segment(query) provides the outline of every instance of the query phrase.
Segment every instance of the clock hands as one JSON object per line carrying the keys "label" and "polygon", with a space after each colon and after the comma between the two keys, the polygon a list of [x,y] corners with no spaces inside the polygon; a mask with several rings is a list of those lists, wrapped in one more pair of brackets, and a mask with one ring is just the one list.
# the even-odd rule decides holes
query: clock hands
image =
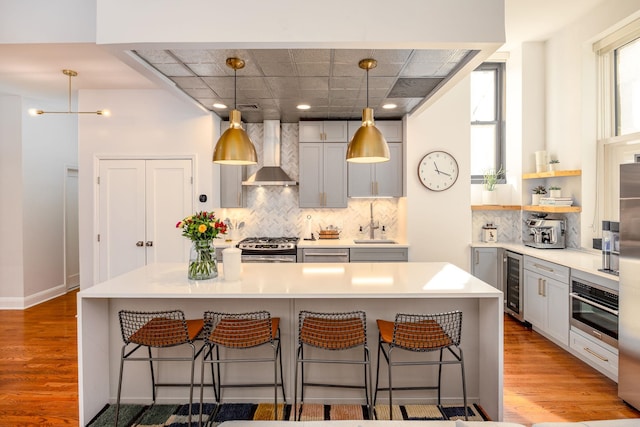
{"label": "clock hands", "polygon": [[439,170],[435,161],[434,162],[435,170],[438,174],[442,174],[450,177],[452,175],[450,174]]}

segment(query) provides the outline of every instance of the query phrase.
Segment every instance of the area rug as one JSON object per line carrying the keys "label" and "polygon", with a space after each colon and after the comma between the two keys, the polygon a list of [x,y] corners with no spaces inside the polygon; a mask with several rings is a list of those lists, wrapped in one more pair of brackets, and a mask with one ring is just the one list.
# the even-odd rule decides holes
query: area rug
{"label": "area rug", "polygon": [[[200,405],[195,403],[192,407],[192,425],[188,426],[188,405],[121,405],[118,427],[194,427],[198,425]],[[203,426],[214,427],[225,421],[238,420],[273,420],[273,404],[265,403],[256,404],[246,403],[226,403],[219,406],[212,403],[203,404]],[[464,419],[464,407],[444,405],[393,405],[393,420],[447,420]],[[367,418],[367,406],[357,405],[337,405],[303,404],[300,421],[348,420],[362,420]],[[86,427],[113,427],[115,416],[115,406],[107,405]],[[467,407],[468,419],[474,421],[484,421],[488,419],[481,408],[475,404]],[[278,405],[278,420],[293,420],[292,405]],[[375,417],[379,420],[386,420],[390,419],[388,405],[375,405]]]}

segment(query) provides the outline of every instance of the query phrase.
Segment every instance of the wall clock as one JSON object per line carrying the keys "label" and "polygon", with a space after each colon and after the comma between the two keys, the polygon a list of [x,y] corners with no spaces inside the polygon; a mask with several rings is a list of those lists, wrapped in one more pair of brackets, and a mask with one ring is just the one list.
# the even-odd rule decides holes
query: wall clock
{"label": "wall clock", "polygon": [[418,166],[418,176],[421,183],[430,190],[435,191],[443,191],[449,189],[457,180],[459,172],[458,164],[454,157],[449,153],[442,151],[434,151],[425,155],[420,162]]}

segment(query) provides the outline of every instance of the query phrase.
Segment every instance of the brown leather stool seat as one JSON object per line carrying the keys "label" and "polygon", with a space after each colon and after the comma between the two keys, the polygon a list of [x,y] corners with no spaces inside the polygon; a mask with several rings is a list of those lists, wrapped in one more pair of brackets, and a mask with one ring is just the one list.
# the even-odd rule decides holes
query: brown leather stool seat
{"label": "brown leather stool seat", "polygon": [[[150,366],[152,389],[152,399],[155,404],[157,387],[189,387],[189,424],[191,420],[191,410],[193,397],[194,367],[195,360],[202,350],[202,346],[198,351],[194,343],[203,329],[204,323],[202,319],[192,320],[186,320],[183,311],[179,310],[144,312],[122,310],[118,313],[122,337],[124,344],[122,348],[116,407],[115,424],[117,425],[119,414],[124,364],[125,361],[148,361]],[[153,361],[189,361],[191,365],[191,375],[189,383],[156,383]],[[185,345],[191,348],[190,355],[182,357],[176,356],[161,357],[158,350],[156,356],[152,355],[152,347],[157,349],[178,346]],[[143,357],[134,356],[135,352],[142,348],[147,348],[149,354]],[[131,350],[126,350],[130,346],[134,346]]]}
{"label": "brown leather stool seat", "polygon": [[[366,314],[362,311],[358,311],[338,313],[322,313],[306,311],[301,311],[299,315],[298,334],[298,344],[295,369],[294,412],[294,420],[299,419],[304,401],[304,392],[305,386],[324,387],[335,387],[364,389],[369,418],[372,418],[372,401],[370,397],[371,377],[370,354],[367,346],[366,327]],[[335,384],[312,382],[305,381],[304,366],[310,363],[349,364],[359,364],[364,366],[364,379],[363,384]],[[304,358],[304,347],[310,347],[330,351],[339,351],[362,347],[363,355],[361,359],[346,359]],[[297,405],[298,371],[300,367],[301,376],[301,404],[299,409]]]}
{"label": "brown leather stool seat", "polygon": [[[376,387],[375,386],[374,405],[377,400],[378,391],[383,390],[389,392],[389,417],[393,420],[393,390],[414,390],[437,389],[438,405],[441,405],[441,388],[442,366],[448,364],[460,364],[461,368],[465,419],[468,419],[466,387],[464,368],[463,353],[460,347],[462,320],[462,311],[453,311],[452,312],[433,314],[397,314],[395,321],[377,320],[379,335]],[[398,387],[393,385],[392,372],[394,366],[414,366],[417,365],[438,365],[438,384],[431,386]],[[418,361],[396,360],[391,357],[398,350],[425,353],[439,351],[439,360],[424,360]],[[388,368],[388,387],[384,388],[379,387],[381,354],[387,362]],[[453,356],[455,360],[443,360],[443,352],[446,348]]]}
{"label": "brown leather stool seat", "polygon": [[[202,361],[202,381],[204,381],[204,364],[211,364],[214,392],[216,403],[220,404],[222,388],[243,387],[274,387],[274,420],[277,420],[278,402],[278,387],[281,388],[284,403],[286,404],[283,376],[279,324],[281,320],[277,317],[272,318],[269,312],[261,311],[246,313],[227,313],[208,311],[204,313],[205,333],[204,331],[205,352]],[[261,362],[273,362],[273,382],[267,383],[222,383],[220,365],[224,363],[258,363]],[[273,357],[237,358],[220,358],[220,347],[232,349],[247,350],[268,344],[273,350]],[[200,398],[200,424],[202,420],[202,412],[204,384],[202,384]],[[280,377],[278,382],[278,365],[280,369]],[[214,364],[216,368],[214,373]]]}

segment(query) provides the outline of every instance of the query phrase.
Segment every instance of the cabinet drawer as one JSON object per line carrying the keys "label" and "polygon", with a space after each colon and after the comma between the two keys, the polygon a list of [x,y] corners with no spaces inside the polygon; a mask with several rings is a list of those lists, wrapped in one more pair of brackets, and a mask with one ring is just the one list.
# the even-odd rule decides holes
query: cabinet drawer
{"label": "cabinet drawer", "polygon": [[302,262],[311,263],[313,262],[320,263],[339,262],[348,263],[350,259],[349,254],[349,248],[311,248],[302,250]]}
{"label": "cabinet drawer", "polygon": [[618,354],[610,350],[590,339],[572,330],[570,332],[570,347],[592,366],[610,376],[613,375],[613,379],[617,381],[618,367]]}
{"label": "cabinet drawer", "polygon": [[408,248],[351,248],[350,253],[350,262],[404,262],[408,261]]}
{"label": "cabinet drawer", "polygon": [[570,270],[568,267],[560,265],[547,261],[525,255],[524,260],[524,268],[542,275],[559,281],[568,284],[569,280],[569,274]]}

